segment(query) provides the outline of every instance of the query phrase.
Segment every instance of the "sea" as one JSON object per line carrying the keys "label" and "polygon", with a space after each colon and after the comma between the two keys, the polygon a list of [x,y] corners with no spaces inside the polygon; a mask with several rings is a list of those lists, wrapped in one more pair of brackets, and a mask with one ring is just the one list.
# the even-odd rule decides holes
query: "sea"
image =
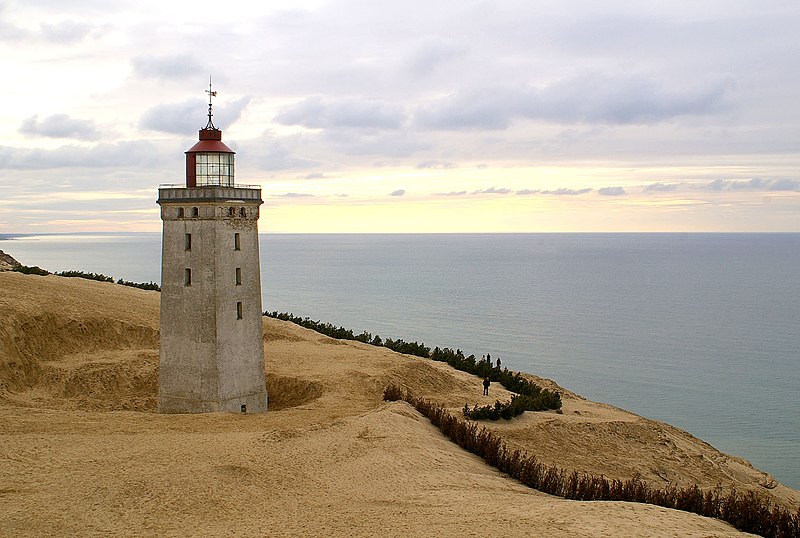
{"label": "sea", "polygon": [[[800,488],[800,234],[683,233],[571,234],[264,234],[260,236],[263,310],[289,312],[380,336],[460,349],[479,357],[488,352],[508,368],[542,375],[592,400],[608,403],[680,427],[727,453],[743,457],[791,488]],[[138,282],[160,281],[160,234],[154,233],[7,235],[0,247],[25,265],[38,265],[51,271],[82,270]]]}

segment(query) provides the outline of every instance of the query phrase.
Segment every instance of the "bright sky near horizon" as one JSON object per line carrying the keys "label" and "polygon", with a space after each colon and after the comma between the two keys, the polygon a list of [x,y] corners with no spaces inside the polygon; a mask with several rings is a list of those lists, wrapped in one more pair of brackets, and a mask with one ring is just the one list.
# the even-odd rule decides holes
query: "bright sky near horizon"
{"label": "bright sky near horizon", "polygon": [[159,184],[184,182],[184,154],[206,122],[206,91],[210,74],[215,88],[214,121],[236,153],[236,183],[262,184],[265,203],[259,229],[277,232],[800,231],[800,37],[800,4],[795,0],[711,1],[409,1],[343,0],[239,2],[124,0],[0,0],[0,65],[4,74],[0,150],[0,232],[158,231],[161,225],[155,200]]}

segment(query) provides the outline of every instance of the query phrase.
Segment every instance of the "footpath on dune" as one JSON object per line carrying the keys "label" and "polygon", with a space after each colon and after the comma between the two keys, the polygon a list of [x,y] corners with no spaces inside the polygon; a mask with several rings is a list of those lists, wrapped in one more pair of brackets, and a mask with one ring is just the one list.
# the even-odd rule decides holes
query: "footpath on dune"
{"label": "footpath on dune", "polygon": [[[442,364],[359,343],[335,340],[284,321],[263,319],[270,412],[263,414],[162,415],[155,412],[158,369],[158,293],[82,279],[0,272],[0,503],[0,534],[31,536],[78,534],[217,535],[221,534],[320,535],[475,535],[480,534],[580,536],[729,536],[742,535],[723,522],[663,508],[632,503],[567,501],[527,489],[451,443],[405,402],[383,403],[383,389],[390,383],[401,385],[458,413],[464,405],[510,398],[510,394],[493,386],[491,399],[481,396],[480,380]],[[533,453],[543,462],[612,478],[638,477],[660,487],[668,483],[758,490],[791,508],[800,505],[799,493],[778,484],[743,460],[725,455],[682,431],[561,390],[564,402],[563,413],[532,413],[486,425],[509,442]],[[549,380],[536,380],[546,386],[558,386]]]}

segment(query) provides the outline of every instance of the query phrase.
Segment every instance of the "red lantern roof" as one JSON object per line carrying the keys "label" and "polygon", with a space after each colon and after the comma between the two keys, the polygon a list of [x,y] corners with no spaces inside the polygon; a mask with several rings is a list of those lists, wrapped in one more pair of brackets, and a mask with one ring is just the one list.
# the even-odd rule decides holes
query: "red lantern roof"
{"label": "red lantern roof", "polygon": [[207,128],[199,130],[199,142],[198,142],[184,153],[216,152],[217,153],[236,153],[221,141],[222,131],[218,129],[212,129]]}

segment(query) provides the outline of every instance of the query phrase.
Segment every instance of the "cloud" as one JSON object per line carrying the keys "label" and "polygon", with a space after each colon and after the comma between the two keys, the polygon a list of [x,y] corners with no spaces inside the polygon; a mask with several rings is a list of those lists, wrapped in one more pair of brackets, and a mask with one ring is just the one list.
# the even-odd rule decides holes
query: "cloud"
{"label": "cloud", "polygon": [[85,22],[81,22],[73,20],[67,20],[54,24],[41,24],[41,30],[42,34],[45,39],[51,42],[61,44],[71,44],[81,41],[95,29],[94,25]]}
{"label": "cloud", "polygon": [[769,182],[768,191],[800,191],[800,180],[784,179],[779,179],[777,180],[773,180]]}
{"label": "cloud", "polygon": [[[28,37],[28,32],[24,29],[0,19],[0,41],[9,42],[19,44],[19,42]],[[0,15],[5,7],[6,6],[0,5]]]}
{"label": "cloud", "polygon": [[659,182],[648,185],[646,185],[643,189],[644,192],[672,192],[677,190],[680,184],[676,183],[672,183],[668,184]]}
{"label": "cloud", "polygon": [[713,80],[688,88],[670,89],[665,83],[642,76],[619,76],[589,73],[554,82],[540,88],[529,86],[476,88],[457,91],[433,103],[418,108],[414,117],[415,124],[420,127],[447,130],[471,129],[500,130],[508,128],[513,121],[522,119],[546,121],[559,124],[594,123],[613,125],[636,124],[652,124],[681,116],[710,114],[722,109],[724,96],[731,87],[729,80]]}
{"label": "cloud", "polygon": [[417,163],[416,168],[421,169],[449,169],[456,168],[456,164],[448,161],[431,160],[421,161],[422,162]]}
{"label": "cloud", "polygon": [[753,178],[749,180],[723,180],[719,179],[712,182],[707,185],[708,188],[715,191],[800,191],[800,180],[786,179],[781,179],[771,180],[759,178]]}
{"label": "cloud", "polygon": [[159,79],[182,79],[192,76],[196,76],[198,72],[203,72],[203,66],[193,57],[189,55],[169,55],[167,56],[138,56],[131,59],[130,62],[136,75],[143,77]]}
{"label": "cloud", "polygon": [[146,141],[127,141],[111,144],[98,144],[90,147],[74,146],[64,146],[54,149],[31,149],[0,146],[0,168],[24,170],[38,170],[60,168],[93,168],[134,166],[140,169],[144,166],[152,166],[172,162],[176,156]]}
{"label": "cloud", "polygon": [[480,190],[473,191],[472,195],[473,194],[508,194],[512,192],[511,189],[505,188],[501,188],[491,187],[491,188]]}
{"label": "cloud", "polygon": [[436,102],[418,108],[414,115],[414,122],[417,127],[448,130],[471,129],[479,129],[494,130],[507,128],[513,118],[527,115],[529,100],[524,91],[496,88],[483,88],[456,92]]}
{"label": "cloud", "polygon": [[30,117],[24,120],[19,129],[20,133],[31,136],[40,136],[52,138],[70,138],[82,140],[94,140],[98,139],[100,135],[92,120],[74,119],[65,114],[56,114],[47,117],[40,121],[36,115]]}
{"label": "cloud", "polygon": [[591,192],[594,189],[590,188],[573,189],[567,188],[561,188],[553,190],[527,189],[518,190],[514,193],[517,195],[533,195],[538,194],[560,196],[575,196]]}
{"label": "cloud", "polygon": [[463,196],[467,194],[467,191],[449,191],[451,192],[441,193],[435,193],[436,196]]}
{"label": "cloud", "polygon": [[403,189],[399,189],[390,193],[389,196],[396,197],[400,197],[405,195],[406,193],[407,192]]}
{"label": "cloud", "polygon": [[[203,128],[207,120],[207,103],[197,99],[192,99],[179,103],[157,105],[144,112],[140,121],[140,125],[145,128],[168,133],[184,135]],[[251,99],[249,95],[234,101],[214,105],[214,123],[219,128],[225,128],[236,122],[241,116],[243,111]]]}
{"label": "cloud", "polygon": [[541,194],[562,196],[563,195],[570,196],[574,196],[589,193],[594,189],[590,188],[573,189],[565,188],[560,188],[555,190],[544,190],[540,191]]}
{"label": "cloud", "polygon": [[597,192],[601,195],[608,196],[621,196],[626,194],[624,187],[615,186],[617,187],[607,187],[599,188]]}
{"label": "cloud", "polygon": [[462,45],[436,37],[427,39],[417,47],[409,57],[407,62],[409,71],[414,75],[418,77],[422,77],[427,76],[438,70],[442,66],[456,59],[463,57],[465,53],[465,49]]}
{"label": "cloud", "polygon": [[[372,156],[377,155],[384,158],[403,158],[408,157],[417,152],[428,149],[431,143],[428,139],[403,130],[391,131],[384,131],[344,129],[331,129],[323,132],[322,139],[330,144],[334,150],[345,155],[354,156]],[[393,164],[390,160],[383,160],[374,166],[389,166]]]}
{"label": "cloud", "polygon": [[724,79],[707,81],[688,88],[683,87],[671,89],[668,83],[643,76],[611,76],[595,73],[563,80],[546,88],[541,94],[540,104],[543,118],[565,122],[593,122],[607,124],[651,124],[680,116],[709,114],[719,110],[726,92],[732,87],[730,80]]}
{"label": "cloud", "polygon": [[304,175],[302,179],[324,179],[328,177],[326,174],[319,172],[314,172]]}
{"label": "cloud", "polygon": [[362,99],[352,97],[323,99],[317,96],[308,98],[282,109],[275,118],[276,122],[285,125],[297,125],[309,128],[372,128],[395,129],[401,126],[405,118],[405,113],[401,106],[381,101]]}
{"label": "cloud", "polygon": [[300,156],[303,148],[302,137],[296,134],[287,136],[278,136],[271,130],[254,139],[240,141],[238,147],[242,154],[247,156],[248,162],[253,163],[260,169],[270,171],[308,169],[313,168],[320,169],[320,162]]}
{"label": "cloud", "polygon": [[276,196],[287,198],[305,198],[314,197],[314,195],[307,193],[286,192],[288,193],[281,194]]}

